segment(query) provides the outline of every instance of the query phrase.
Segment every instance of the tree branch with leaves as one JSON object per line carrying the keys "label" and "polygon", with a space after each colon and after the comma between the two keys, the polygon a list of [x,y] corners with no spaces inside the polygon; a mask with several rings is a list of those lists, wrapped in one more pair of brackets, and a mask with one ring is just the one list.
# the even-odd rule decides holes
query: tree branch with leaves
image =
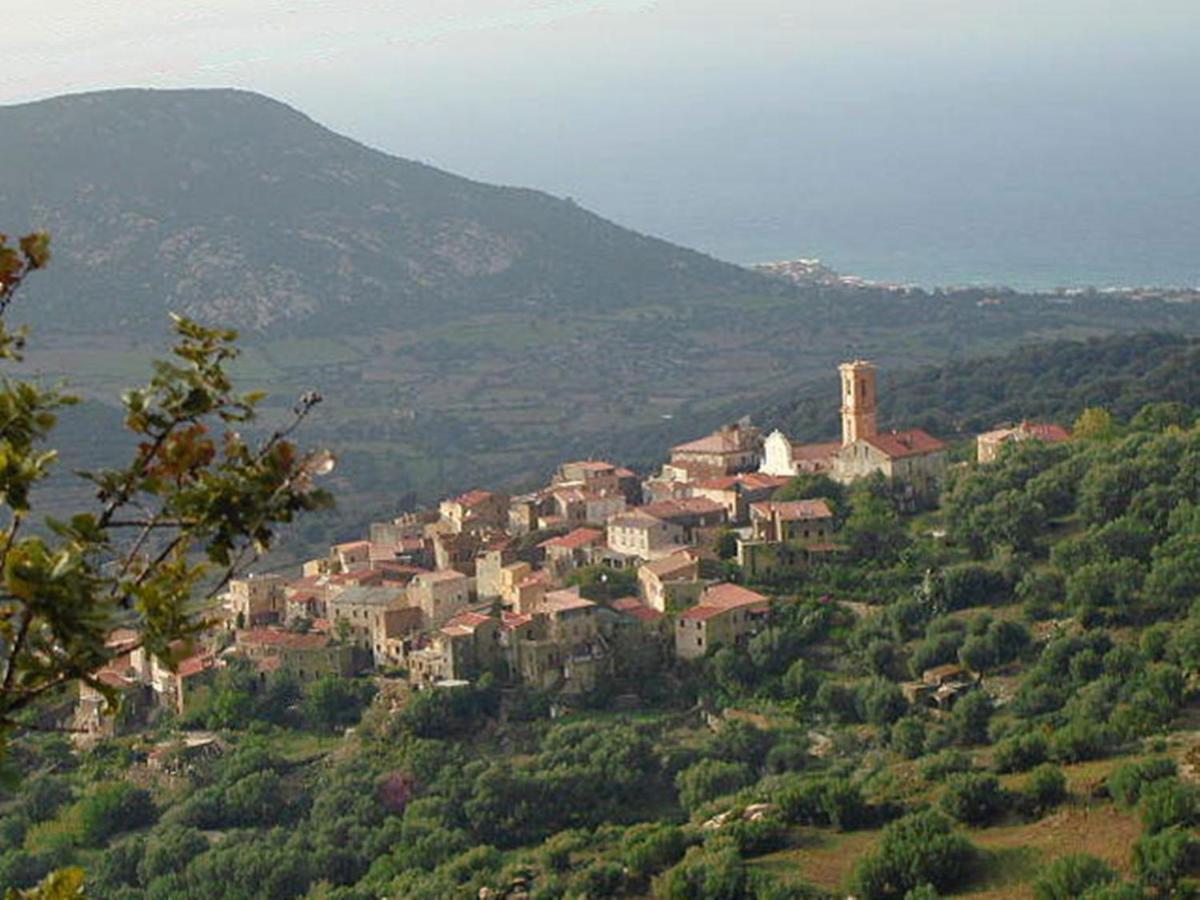
{"label": "tree branch with leaves", "polygon": [[[140,645],[171,667],[178,662],[179,649],[211,624],[213,597],[272,543],[278,528],[301,513],[330,505],[331,497],[314,482],[333,467],[332,456],[325,451],[303,452],[290,437],[322,398],[313,392],[300,397],[287,424],[257,443],[239,431],[255,422],[262,393],[237,393],[227,367],[237,354],[235,331],[205,327],[185,317],[174,317],[175,342],[169,359],[156,361],[148,384],[124,393],[125,426],[139,441],[127,466],[75,473],[94,486],[95,504],[65,517],[40,516],[33,504],[35,486],[47,478],[57,455],[48,445],[60,411],[77,398],[10,373],[21,364],[28,331],[8,329],[5,317],[18,289],[31,273],[46,266],[50,258],[49,236],[36,232],[13,243],[0,234],[0,365],[9,370],[0,377],[0,690],[0,755],[12,733],[28,726],[30,712],[40,699],[72,683],[83,682],[105,695],[114,708],[119,698],[96,674],[117,657]],[[132,629],[139,635],[133,645],[109,641],[116,629]]]}

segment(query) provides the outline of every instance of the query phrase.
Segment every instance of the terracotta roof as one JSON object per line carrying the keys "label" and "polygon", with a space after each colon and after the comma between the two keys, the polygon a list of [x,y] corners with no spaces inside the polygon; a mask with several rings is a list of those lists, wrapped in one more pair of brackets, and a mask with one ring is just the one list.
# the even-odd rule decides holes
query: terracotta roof
{"label": "terracotta roof", "polygon": [[787,484],[791,479],[784,476],[775,476],[754,472],[729,475],[706,479],[692,483],[691,488],[705,490],[735,490],[739,487],[750,490],[762,490],[781,487]]}
{"label": "terracotta roof", "polygon": [[450,501],[468,508],[471,508],[489,500],[494,496],[492,492],[480,489],[475,489],[459,495]]}
{"label": "terracotta roof", "polygon": [[703,621],[731,611],[736,607],[713,606],[695,606],[685,611],[680,617],[681,620],[692,621]]}
{"label": "terracotta roof", "polygon": [[604,532],[590,528],[578,528],[567,534],[555,537],[542,542],[538,546],[544,548],[578,549],[604,542]]}
{"label": "terracotta roof", "polygon": [[369,540],[357,540],[348,542],[336,544],[333,548],[336,551],[345,552],[358,549],[370,549],[371,545]]}
{"label": "terracotta roof", "polygon": [[327,634],[314,632],[302,633],[292,632],[279,629],[254,629],[240,632],[237,637],[238,644],[249,644],[293,650],[314,650],[326,647],[330,640]]}
{"label": "terracotta roof", "polygon": [[550,573],[546,570],[542,569],[533,572],[519,583],[517,587],[524,587],[533,586],[539,584],[548,584],[550,581]]}
{"label": "terracotta roof", "polygon": [[1070,440],[1070,432],[1062,426],[1054,423],[1033,423],[1023,422],[1021,427],[1032,437],[1052,443]]}
{"label": "terracotta roof", "polygon": [[328,601],[331,607],[361,606],[390,607],[399,604],[406,598],[405,590],[396,587],[378,586],[360,586],[349,587]]}
{"label": "terracotta roof", "polygon": [[533,621],[533,615],[504,611],[501,617],[501,625],[504,630],[511,630],[530,623]]}
{"label": "terracotta roof", "polygon": [[945,449],[946,444],[920,429],[912,429],[904,431],[881,432],[862,439],[875,447],[892,459],[931,453]]}
{"label": "terracotta roof", "polygon": [[459,614],[447,620],[442,630],[453,627],[458,628],[464,628],[469,632],[473,633],[476,628],[486,623],[494,621],[493,617],[484,614],[467,611]]}
{"label": "terracotta roof", "polygon": [[677,445],[671,448],[672,452],[719,453],[747,452],[746,443],[747,432],[741,429],[732,428],[719,430],[707,436],[688,442]]}
{"label": "terracotta roof", "polygon": [[635,597],[626,597],[616,600],[611,604],[612,608],[632,617],[644,622],[661,621],[664,617],[663,613],[646,605],[639,599]]}
{"label": "terracotta roof", "polygon": [[724,608],[731,608],[754,604],[759,604],[767,602],[769,598],[764,595],[732,583],[721,583],[710,587],[701,594],[698,606],[716,606]]}
{"label": "terracotta roof", "polygon": [[641,568],[650,572],[662,579],[667,578],[672,575],[695,572],[697,565],[697,561],[689,556],[681,553],[676,553],[644,564]]}
{"label": "terracotta roof", "polygon": [[622,527],[652,527],[663,524],[663,520],[644,511],[645,508],[638,508],[614,516],[609,518],[607,525]]}
{"label": "terracotta roof", "polygon": [[579,595],[578,588],[548,592],[544,597],[540,606],[548,612],[556,613],[593,607],[597,604]]}
{"label": "terracotta roof", "polygon": [[620,478],[638,478],[637,474],[633,471],[624,467],[616,468],[615,474]]}
{"label": "terracotta roof", "polygon": [[135,684],[135,680],[127,677],[115,669],[111,668],[104,668],[95,673],[94,677],[98,681],[110,687],[121,689],[127,688]]}
{"label": "terracotta roof", "polygon": [[418,579],[427,584],[442,582],[460,579],[469,577],[453,569],[441,569],[430,572],[423,572],[413,577],[415,581]]}
{"label": "terracotta roof", "polygon": [[778,515],[782,521],[794,521],[832,518],[833,514],[825,500],[820,498],[803,500],[776,502],[766,501],[751,504],[751,511],[766,516]]}
{"label": "terracotta roof", "polygon": [[210,669],[215,665],[216,659],[211,653],[202,653],[180,661],[177,668],[177,673],[180,678],[189,678],[200,674]]}
{"label": "terracotta roof", "polygon": [[840,442],[828,442],[824,443],[811,443],[807,444],[795,443],[791,445],[793,460],[799,460],[815,462],[829,459],[835,455],[842,446]]}
{"label": "terracotta roof", "polygon": [[687,498],[669,499],[660,501],[641,507],[636,511],[661,519],[668,520],[672,518],[684,517],[714,513],[725,513],[727,509],[721,504],[704,496]]}

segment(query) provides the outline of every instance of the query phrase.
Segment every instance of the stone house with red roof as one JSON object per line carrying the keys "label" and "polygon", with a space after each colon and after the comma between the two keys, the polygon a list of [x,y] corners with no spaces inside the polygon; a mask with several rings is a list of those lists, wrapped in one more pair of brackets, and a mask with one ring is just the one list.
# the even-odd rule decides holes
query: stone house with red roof
{"label": "stone house with red roof", "polygon": [[878,473],[890,481],[899,481],[909,486],[916,497],[928,499],[936,497],[944,478],[947,466],[947,446],[921,429],[910,429],[903,431],[888,431],[865,435],[845,445],[838,451],[832,475],[836,480],[847,483]]}
{"label": "stone house with red roof", "polygon": [[708,436],[671,447],[670,460],[662,472],[668,480],[691,481],[755,470],[759,464],[762,447],[762,432],[745,421],[723,426]]}
{"label": "stone house with red roof", "polygon": [[682,526],[659,518],[645,511],[645,508],[638,508],[609,519],[606,527],[607,545],[615,551],[646,560],[654,559],[671,554],[684,546],[685,534]]}
{"label": "stone house with red roof", "polygon": [[661,612],[693,605],[707,584],[700,576],[700,561],[694,554],[682,551],[647,563],[638,568],[637,575],[640,593],[648,608]]}
{"label": "stone house with red roof", "polygon": [[507,524],[509,499],[507,495],[479,489],[475,489],[443,501],[439,506],[439,513],[442,521],[448,524],[451,531],[458,533],[473,531],[502,530]]}
{"label": "stone house with red roof", "polygon": [[566,534],[554,537],[542,542],[538,547],[545,552],[545,565],[556,577],[561,578],[575,568],[591,564],[593,549],[605,546],[605,532],[595,528],[578,528]]}
{"label": "stone house with red roof", "polygon": [[977,436],[977,459],[980,464],[996,461],[1005,445],[1032,440],[1047,443],[1058,443],[1070,440],[1070,432],[1062,426],[1052,423],[1035,423],[1023,421],[1014,426],[1001,427]]}
{"label": "stone house with red roof", "polygon": [[709,500],[724,506],[727,519],[730,523],[740,524],[747,522],[750,504],[768,499],[779,489],[787,484],[790,478],[768,475],[758,472],[752,472],[701,480],[689,484],[689,497]]}
{"label": "stone house with red roof", "polygon": [[770,543],[789,542],[827,542],[833,537],[834,515],[825,499],[810,499],[778,502],[768,501],[751,504],[750,513],[753,539]]}
{"label": "stone house with red roof", "polygon": [[677,657],[684,659],[694,659],[702,657],[718,646],[732,647],[742,642],[765,622],[769,601],[767,596],[734,584],[722,583],[708,588],[700,597],[696,605],[677,617],[675,629],[675,649]]}
{"label": "stone house with red roof", "polygon": [[408,601],[410,605],[417,606],[422,610],[426,629],[437,630],[451,617],[466,610],[470,604],[472,592],[472,578],[451,568],[418,574],[408,585]]}
{"label": "stone house with red roof", "polygon": [[353,647],[335,641],[330,635],[318,632],[300,633],[279,629],[264,628],[242,631],[237,634],[235,646],[237,653],[255,662],[264,676],[269,671],[286,671],[301,682],[309,682],[328,676],[347,677],[355,673]]}

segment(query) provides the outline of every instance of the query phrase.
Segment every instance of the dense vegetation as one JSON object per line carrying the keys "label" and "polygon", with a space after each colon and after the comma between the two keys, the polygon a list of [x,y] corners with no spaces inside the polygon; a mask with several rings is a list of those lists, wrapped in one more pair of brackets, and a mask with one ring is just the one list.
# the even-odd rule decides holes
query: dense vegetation
{"label": "dense vegetation", "polygon": [[[945,437],[988,430],[999,423],[1024,420],[1069,422],[1085,407],[1102,407],[1125,419],[1148,403],[1172,401],[1200,407],[1200,341],[1172,333],[1146,333],[1079,340],[1060,340],[1023,346],[1003,354],[954,361],[912,369],[880,372],[880,418],[893,427],[921,427]],[[767,406],[754,419],[783,430],[797,440],[814,440],[839,434],[838,408],[829,402],[830,391],[837,387],[833,375],[827,381]]]}
{"label": "dense vegetation", "polygon": [[[367,701],[370,690],[353,682],[300,688],[274,682],[261,689],[228,675],[195,718],[222,735],[223,754],[152,769],[144,754],[181,722],[73,756],[59,737],[34,736],[15,748],[22,779],[0,806],[0,881],[27,885],[52,866],[82,862],[97,895],[116,898],[464,896],[522,885],[535,897],[790,898],[853,892],[861,898],[922,898],[980,887],[1048,898],[1187,896],[1199,871],[1200,790],[1193,783],[1191,726],[1200,668],[1200,434],[1192,408],[1157,402],[1124,419],[1093,409],[1078,416],[1076,442],[1011,446],[996,464],[956,468],[941,509],[905,518],[892,509],[884,485],[868,481],[846,491],[814,477],[796,481],[791,494],[829,496],[843,520],[844,560],[769,587],[777,596],[769,626],[743,647],[727,647],[661,675],[637,713],[611,711],[608,696],[584,697],[565,720],[547,719],[545,697],[499,689],[487,677],[471,688],[405,697],[388,683],[348,737],[334,711]],[[981,678],[939,706],[914,699],[909,681],[950,662]]]}

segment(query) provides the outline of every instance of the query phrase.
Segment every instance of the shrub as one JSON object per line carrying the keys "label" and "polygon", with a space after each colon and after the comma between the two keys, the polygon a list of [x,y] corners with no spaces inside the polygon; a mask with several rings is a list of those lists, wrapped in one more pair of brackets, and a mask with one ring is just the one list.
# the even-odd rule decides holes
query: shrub
{"label": "shrub", "polygon": [[994,708],[990,696],[981,690],[974,690],[959,699],[954,705],[951,716],[951,720],[958,742],[967,745],[988,743],[988,727]]}
{"label": "shrub", "polygon": [[875,679],[863,689],[862,704],[867,722],[877,725],[889,725],[897,720],[907,712],[908,705],[898,685],[885,679]]}
{"label": "shrub", "polygon": [[902,718],[893,724],[890,735],[890,744],[899,754],[907,759],[915,759],[921,756],[925,750],[926,734],[926,725],[919,719],[910,716]]}
{"label": "shrub", "polygon": [[1008,809],[1010,802],[1008,794],[1001,786],[995,775],[980,773],[962,773],[951,776],[939,802],[941,810],[956,820],[973,825],[982,825],[992,821]]}
{"label": "shrub", "polygon": [[1066,763],[1079,762],[1099,758],[1109,751],[1114,741],[1114,735],[1108,727],[1083,719],[1075,719],[1056,731],[1050,738],[1049,756],[1056,761]]}
{"label": "shrub", "polygon": [[634,826],[627,830],[622,838],[621,857],[625,864],[636,877],[646,878],[676,863],[685,853],[688,843],[685,833],[677,826],[657,823]]}
{"label": "shrub", "polygon": [[867,823],[870,817],[870,811],[859,788],[847,778],[808,778],[807,780],[791,783],[774,794],[785,822],[792,824],[831,825],[842,830],[849,830]]}
{"label": "shrub", "polygon": [[1155,757],[1123,765],[1117,768],[1108,778],[1107,785],[1110,796],[1121,807],[1130,809],[1137,805],[1144,787],[1148,784],[1161,779],[1174,777],[1177,771],[1175,761],[1166,757]]}
{"label": "shrub", "polygon": [[734,763],[713,759],[704,759],[678,773],[675,779],[681,805],[690,812],[712,799],[734,792],[754,781],[753,773],[749,767],[743,763]]}
{"label": "shrub", "polygon": [[136,829],[154,822],[156,811],[148,791],[127,782],[113,782],[100,785],[79,801],[77,808],[80,826],[79,839],[86,845],[98,846],[104,844],[109,837],[122,831]]}
{"label": "shrub", "polygon": [[1059,858],[1048,866],[1034,884],[1034,893],[1036,900],[1077,900],[1091,889],[1115,879],[1115,873],[1108,865],[1098,858],[1085,854],[1079,854]]}
{"label": "shrub", "polygon": [[1046,739],[1040,733],[1028,733],[1013,736],[1002,741],[995,747],[994,766],[997,772],[1006,773],[1026,771],[1045,761],[1048,748]]}
{"label": "shrub", "polygon": [[778,774],[791,771],[800,771],[807,767],[811,761],[806,741],[793,739],[781,742],[772,747],[767,754],[765,763],[767,771],[774,774]]}
{"label": "shrub", "polygon": [[952,832],[949,821],[938,813],[927,811],[909,815],[890,824],[885,828],[877,849],[859,860],[852,877],[852,891],[863,900],[899,900],[913,889],[927,884],[940,891],[953,888],[963,880],[974,856],[974,847],[964,838]]}
{"label": "shrub", "polygon": [[955,610],[978,605],[996,605],[1006,603],[1012,598],[1012,589],[1002,573],[981,564],[969,563],[947,567],[942,574],[947,608]]}
{"label": "shrub", "polygon": [[1179,827],[1173,827],[1154,834],[1142,835],[1134,846],[1133,860],[1135,872],[1143,882],[1152,886],[1162,895],[1169,896],[1180,878],[1195,868],[1200,854],[1200,845],[1194,835]]}
{"label": "shrub", "polygon": [[1043,764],[1034,769],[1025,785],[1024,794],[1035,811],[1041,812],[1052,808],[1063,802],[1068,797],[1067,780],[1061,769],[1051,764]]}
{"label": "shrub", "polygon": [[1141,819],[1146,832],[1153,834],[1176,825],[1193,825],[1200,821],[1200,789],[1172,778],[1154,781],[1142,788],[1140,801]]}
{"label": "shrub", "polygon": [[750,879],[736,846],[731,840],[716,837],[702,846],[690,848],[681,862],[655,880],[653,887],[655,897],[661,900],[696,900],[700,898],[727,898],[733,900],[751,897]]}
{"label": "shrub", "polygon": [[925,780],[931,782],[939,782],[953,774],[966,772],[971,769],[971,760],[969,756],[961,751],[951,749],[939,752],[920,761],[918,768],[920,776]]}

